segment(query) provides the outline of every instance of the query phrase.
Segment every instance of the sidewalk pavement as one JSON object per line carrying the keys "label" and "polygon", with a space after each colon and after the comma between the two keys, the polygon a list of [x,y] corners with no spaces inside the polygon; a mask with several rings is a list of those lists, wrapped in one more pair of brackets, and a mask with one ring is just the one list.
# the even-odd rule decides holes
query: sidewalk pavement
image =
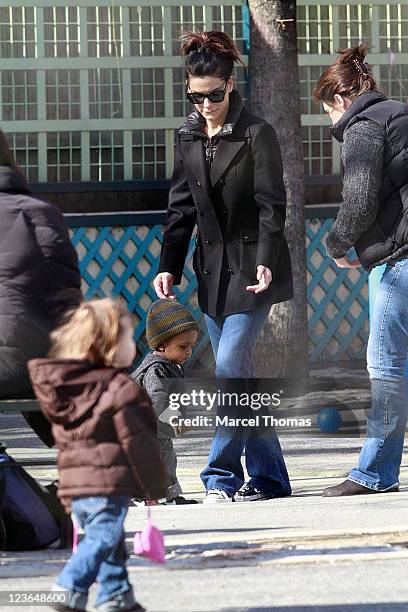
{"label": "sidewalk pavement", "polygon": [[[289,498],[259,502],[218,505],[164,506],[152,508],[154,522],[165,532],[167,564],[155,565],[140,558],[131,557],[129,564],[130,576],[138,598],[152,612],[182,611],[195,612],[244,610],[341,611],[408,611],[408,465],[405,453],[401,474],[401,492],[344,498],[324,498],[320,495],[323,488],[340,482],[355,463],[363,440],[356,438],[296,438],[286,435],[281,441],[293,487],[293,495]],[[68,557],[69,551],[48,550],[25,553],[0,553],[0,592],[11,590],[48,590]],[[210,438],[189,436],[178,441],[180,479],[187,497],[202,499],[204,494],[198,474],[206,461]],[[48,457],[53,454],[31,435],[20,417],[2,417],[1,441],[5,441],[13,457]],[[146,508],[131,507],[126,524],[127,541],[130,548],[133,533],[145,524]],[[41,467],[29,470],[38,477],[48,481],[56,475],[53,469]],[[24,610],[46,610],[31,605]],[[3,605],[0,611],[17,609]],[[94,589],[89,600],[92,604]]]}

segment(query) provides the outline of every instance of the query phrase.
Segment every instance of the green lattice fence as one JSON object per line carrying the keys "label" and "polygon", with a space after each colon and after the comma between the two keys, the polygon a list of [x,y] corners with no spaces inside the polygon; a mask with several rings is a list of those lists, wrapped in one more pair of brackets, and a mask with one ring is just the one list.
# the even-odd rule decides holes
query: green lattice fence
{"label": "green lattice fence", "polygon": [[[156,273],[161,245],[163,213],[151,214],[109,215],[88,216],[85,225],[83,216],[69,218],[73,241],[79,256],[84,292],[87,298],[110,295],[122,298],[135,317],[136,325],[135,333],[139,354],[143,355],[148,350],[144,337],[145,316],[150,305],[156,298],[152,283]],[[307,219],[306,227],[308,290],[308,308],[310,355],[312,361],[348,359],[363,359],[368,335],[368,296],[367,273],[354,270],[339,270],[325,254],[324,239],[333,219]],[[188,305],[201,323],[203,331],[193,357],[192,364],[207,368],[212,359],[207,332],[197,303],[196,282],[192,267],[192,254],[195,243],[192,239],[181,285],[175,288],[179,301]]]}

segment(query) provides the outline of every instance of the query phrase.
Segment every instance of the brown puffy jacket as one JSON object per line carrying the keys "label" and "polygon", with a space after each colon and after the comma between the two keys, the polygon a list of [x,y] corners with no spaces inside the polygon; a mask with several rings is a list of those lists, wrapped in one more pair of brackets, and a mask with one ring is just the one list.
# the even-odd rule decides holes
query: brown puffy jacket
{"label": "brown puffy jacket", "polygon": [[156,435],[156,420],[148,394],[128,376],[115,368],[99,368],[87,361],[70,359],[59,360],[45,359],[30,360],[28,365],[33,388],[45,415],[52,424],[53,434],[58,445],[59,497],[69,512],[72,497],[124,495],[155,499],[166,496],[167,479],[160,458],[159,444]]}

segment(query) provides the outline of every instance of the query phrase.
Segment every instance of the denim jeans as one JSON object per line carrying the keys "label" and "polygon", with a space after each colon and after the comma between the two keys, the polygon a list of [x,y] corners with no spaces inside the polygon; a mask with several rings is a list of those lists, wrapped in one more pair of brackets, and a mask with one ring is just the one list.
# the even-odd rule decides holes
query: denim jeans
{"label": "denim jeans", "polygon": [[76,521],[84,530],[84,538],[80,541],[77,551],[64,567],[57,580],[57,585],[70,591],[85,594],[80,603],[85,602],[88,591],[92,584],[97,580],[99,584],[95,603],[96,607],[114,598],[118,595],[132,589],[128,579],[126,564],[127,554],[125,546],[124,523],[131,497],[125,496],[118,496],[104,497],[97,496],[72,499],[72,511]]}
{"label": "denim jeans", "polygon": [[[221,427],[217,428],[210,450],[207,467],[201,472],[201,479],[206,489],[221,489],[231,496],[244,484],[244,475],[240,457],[245,449],[246,468],[250,477],[249,483],[272,497],[279,497],[292,494],[289,479],[278,438],[273,427],[261,432],[239,426],[235,427]],[[205,314],[206,322],[216,363],[216,377],[224,379],[239,378],[255,378],[255,370],[253,360],[253,352],[258,336],[271,308],[268,304],[247,312],[212,318]],[[229,385],[233,388],[233,381],[229,381]]]}
{"label": "denim jeans", "polygon": [[367,431],[367,438],[360,454],[358,466],[351,471],[348,478],[357,483],[377,491],[383,491],[398,485],[408,411],[406,368],[408,349],[408,259],[401,259],[386,267],[376,294],[373,317],[370,323],[370,331],[367,354],[367,365],[371,381],[372,403],[368,414]]}

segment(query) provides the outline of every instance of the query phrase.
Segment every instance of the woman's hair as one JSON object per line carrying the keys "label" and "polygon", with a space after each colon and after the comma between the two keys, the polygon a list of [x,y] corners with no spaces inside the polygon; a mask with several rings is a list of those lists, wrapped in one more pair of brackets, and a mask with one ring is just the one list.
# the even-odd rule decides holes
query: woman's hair
{"label": "woman's hair", "polygon": [[196,77],[215,76],[226,80],[232,76],[235,61],[245,67],[245,65],[237,48],[234,42],[226,33],[219,31],[199,32],[191,32],[184,32],[181,36],[181,50],[182,54],[185,58],[185,78]]}
{"label": "woman's hair", "polygon": [[377,90],[376,81],[371,73],[368,64],[364,60],[369,48],[366,43],[361,43],[360,45],[343,50],[337,50],[338,56],[335,62],[324,71],[316,85],[313,94],[313,98],[316,102],[321,101],[325,102],[329,104],[333,102],[336,94],[347,97],[352,100],[365,92],[372,90]]}
{"label": "woman's hair", "polygon": [[3,131],[0,129],[0,166],[10,167],[14,169],[18,169],[12,152],[11,152],[8,141]]}
{"label": "woman's hair", "polygon": [[131,316],[128,310],[118,302],[110,298],[83,301],[76,309],[67,314],[65,322],[51,333],[51,347],[48,356],[58,359],[89,359],[97,364],[110,367],[113,363],[121,331],[120,322],[122,318]]}

